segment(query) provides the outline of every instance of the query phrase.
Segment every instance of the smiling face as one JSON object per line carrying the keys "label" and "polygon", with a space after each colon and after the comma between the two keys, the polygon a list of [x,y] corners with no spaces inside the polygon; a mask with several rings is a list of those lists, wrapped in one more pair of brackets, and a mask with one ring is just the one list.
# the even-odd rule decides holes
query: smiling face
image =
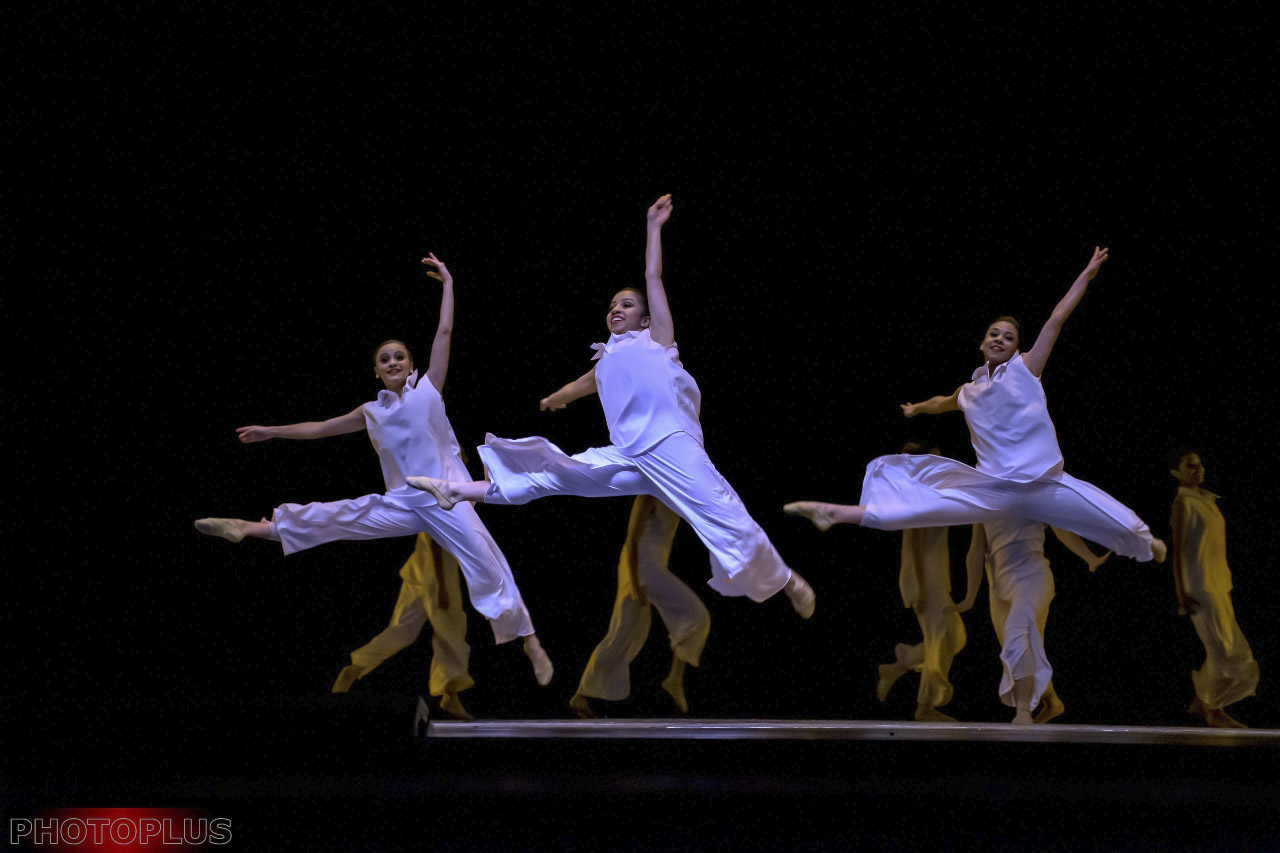
{"label": "smiling face", "polygon": [[989,326],[980,346],[980,350],[987,362],[994,366],[1007,362],[1017,350],[1020,344],[1018,329],[1011,321],[1001,319],[994,322]]}
{"label": "smiling face", "polygon": [[375,373],[388,389],[395,391],[401,388],[413,370],[413,363],[412,358],[406,346],[401,341],[388,341],[379,347],[375,355]]}
{"label": "smiling face", "polygon": [[1189,452],[1182,455],[1177,468],[1170,471],[1182,487],[1195,488],[1201,485],[1204,480],[1205,470],[1199,455],[1194,452]]}
{"label": "smiling face", "polygon": [[629,331],[639,331],[648,327],[650,321],[645,298],[637,291],[627,289],[618,292],[612,297],[606,317],[607,327],[612,334],[623,334]]}

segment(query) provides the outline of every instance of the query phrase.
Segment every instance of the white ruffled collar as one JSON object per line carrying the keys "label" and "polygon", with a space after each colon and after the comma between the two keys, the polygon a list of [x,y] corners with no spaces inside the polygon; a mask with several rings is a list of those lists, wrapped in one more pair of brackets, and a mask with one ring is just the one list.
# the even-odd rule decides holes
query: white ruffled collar
{"label": "white ruffled collar", "polygon": [[619,334],[611,333],[608,341],[603,343],[593,343],[590,348],[596,352],[591,360],[598,360],[607,352],[611,351],[613,346],[624,340],[631,338],[638,338],[649,335],[649,328],[639,330],[632,330]]}
{"label": "white ruffled collar", "polygon": [[[376,400],[384,408],[391,408],[402,400],[400,395],[389,389],[384,389],[378,393]],[[409,376],[406,380],[404,388],[409,389],[415,388],[419,377],[419,371],[415,370]]]}
{"label": "white ruffled collar", "polygon": [[1022,354],[1020,350],[1016,350],[1010,358],[1001,364],[996,366],[993,371],[989,371],[986,362],[980,367],[975,370],[972,376],[974,382],[986,377],[991,381],[995,381],[1006,372],[1015,359],[1021,358]]}

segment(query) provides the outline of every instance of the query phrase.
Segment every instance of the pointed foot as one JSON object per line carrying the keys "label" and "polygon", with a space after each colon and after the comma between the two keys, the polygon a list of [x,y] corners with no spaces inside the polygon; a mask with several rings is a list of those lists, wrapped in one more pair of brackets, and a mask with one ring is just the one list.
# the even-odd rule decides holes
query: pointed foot
{"label": "pointed foot", "polygon": [[446,692],[442,697],[439,704],[440,708],[447,713],[460,720],[469,722],[474,721],[475,717],[467,711],[461,702],[457,693]]}
{"label": "pointed foot", "polygon": [[784,513],[807,518],[821,531],[826,531],[831,527],[834,521],[830,513],[830,505],[811,501],[802,501],[789,503],[783,506]]}
{"label": "pointed foot", "polygon": [[884,664],[877,667],[878,676],[876,690],[876,696],[879,702],[884,702],[893,686],[906,670],[898,664]]}
{"label": "pointed foot", "polygon": [[196,520],[194,524],[197,531],[203,534],[223,538],[234,543],[240,543],[246,535],[244,527],[246,523],[240,519],[218,518],[209,517]]}
{"label": "pointed foot", "polygon": [[1039,712],[1035,715],[1034,722],[1037,724],[1045,724],[1058,717],[1065,711],[1065,706],[1055,694],[1054,696],[1045,698],[1042,703]]}
{"label": "pointed foot", "polygon": [[554,669],[553,664],[535,636],[531,635],[525,639],[524,652],[530,658],[536,681],[541,686],[547,686],[553,677]]}
{"label": "pointed foot", "polygon": [[412,487],[421,490],[426,491],[435,497],[439,506],[446,511],[452,509],[458,501],[448,494],[448,482],[437,478],[413,476],[414,477],[406,477],[406,483]]}
{"label": "pointed foot", "polygon": [[569,702],[570,706],[580,719],[594,719],[596,715],[591,708],[587,697],[580,693],[575,693]]}
{"label": "pointed foot", "polygon": [[940,711],[935,707],[923,705],[918,705],[914,717],[915,720],[921,722],[958,722],[955,718]]}
{"label": "pointed foot", "polygon": [[804,619],[811,618],[816,608],[816,595],[813,590],[798,573],[792,571],[791,576],[784,589],[795,611]]}
{"label": "pointed foot", "polygon": [[661,684],[662,689],[671,697],[677,707],[682,714],[687,714],[689,710],[687,699],[685,695],[683,681],[684,680],[680,677],[673,674],[666,677]]}

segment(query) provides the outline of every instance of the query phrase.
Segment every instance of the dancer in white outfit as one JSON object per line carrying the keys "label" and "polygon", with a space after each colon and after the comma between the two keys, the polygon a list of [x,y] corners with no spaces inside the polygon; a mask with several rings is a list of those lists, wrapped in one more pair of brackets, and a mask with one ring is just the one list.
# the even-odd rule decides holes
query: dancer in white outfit
{"label": "dancer in white outfit", "polygon": [[1260,676],[1259,667],[1237,622],[1231,598],[1232,580],[1226,559],[1225,520],[1216,502],[1218,496],[1203,488],[1204,468],[1198,452],[1186,451],[1178,454],[1176,466],[1171,472],[1179,484],[1171,515],[1173,538],[1173,571],[1180,615],[1188,614],[1207,654],[1203,665],[1192,673],[1195,698],[1187,712],[1202,717],[1210,727],[1241,728],[1247,727],[1226,714],[1223,708],[1255,693]]}
{"label": "dancer in white outfit", "polygon": [[[985,570],[988,582],[991,619],[1001,646],[1002,677],[998,690],[1003,703],[1016,709],[1014,724],[1048,723],[1066,709],[1052,685],[1052,673],[1043,642],[1049,606],[1055,591],[1051,568],[1044,554],[1044,523],[1007,516],[975,525],[966,561],[967,581],[966,597],[952,609],[959,614],[974,606]],[[1110,551],[1100,557],[1094,554],[1079,536],[1055,527],[1054,534],[1094,572],[1110,557]],[[1043,699],[1043,707],[1033,720],[1031,712]]]}
{"label": "dancer in white outfit", "polygon": [[877,458],[868,464],[859,505],[843,505],[806,501],[787,504],[784,511],[810,518],[820,530],[841,522],[888,530],[980,523],[1012,515],[1047,523],[1076,533],[1111,550],[1139,560],[1164,560],[1166,547],[1132,511],[1101,490],[1066,473],[1040,379],[1060,330],[1108,256],[1107,249],[1096,249],[1091,260],[1056,307],[1028,353],[1019,352],[1020,330],[1012,318],[1002,317],[991,323],[980,346],[986,363],[974,372],[972,380],[951,394],[901,406],[906,417],[963,410],[977,457],[977,468],[932,455],[897,455]]}
{"label": "dancer in white outfit", "polygon": [[387,493],[328,503],[284,504],[276,508],[272,519],[255,522],[241,519],[205,518],[195,522],[200,532],[238,542],[247,537],[281,541],[285,555],[335,540],[388,538],[426,532],[457,558],[468,585],[473,606],[490,621],[497,644],[522,637],[539,683],[546,685],[552,676],[552,665],[539,642],[507,561],[471,506],[458,513],[445,512],[430,495],[406,485],[405,473],[431,472],[441,476],[460,477],[467,473],[440,394],[447,373],[453,326],[453,280],[446,267],[432,253],[422,264],[438,268],[443,287],[440,315],[425,382],[420,382],[408,349],[400,340],[384,341],[375,354],[375,374],[386,386],[376,400],[330,420],[279,426],[250,426],[237,429],[241,443],[253,443],[275,438],[314,439],[367,430],[381,462]]}
{"label": "dancer in white outfit", "polygon": [[642,648],[650,632],[653,610],[657,611],[667,629],[672,651],[672,666],[661,685],[683,714],[689,712],[684,687],[685,666],[697,666],[709,633],[710,617],[706,607],[692,590],[668,570],[668,562],[680,518],[653,496],[639,495],[634,500],[627,533],[618,564],[618,586],[608,631],[591,655],[570,705],[581,718],[594,717],[589,698],[620,701],[630,694],[629,667]]}
{"label": "dancer in white outfit", "polygon": [[347,693],[352,685],[416,640],[425,624],[431,624],[433,653],[429,671],[429,695],[441,697],[441,709],[460,719],[468,721],[475,719],[460,702],[459,693],[475,685],[468,668],[470,648],[466,641],[466,616],[462,602],[458,561],[424,533],[417,533],[415,550],[400,570],[402,585],[388,626],[368,643],[351,653],[351,663],[341,671],[332,688],[333,693]]}
{"label": "dancer in white outfit", "polygon": [[435,476],[409,477],[409,483],[430,492],[444,508],[471,501],[520,505],[536,498],[559,494],[593,497],[646,494],[654,495],[688,523],[711,552],[711,587],[725,596],[745,596],[761,602],[783,589],[802,618],[812,615],[815,597],[807,583],[784,563],[771,542],[706,455],[698,417],[699,389],[678,358],[672,318],[661,276],[661,229],[674,209],[669,194],[649,208],[645,295],[631,289],[615,293],[607,315],[610,341],[596,345],[598,365],[544,400],[544,407],[554,409],[594,392],[599,394],[613,444],[571,456],[541,437],[505,441],[489,435],[479,451],[490,480],[469,482]]}

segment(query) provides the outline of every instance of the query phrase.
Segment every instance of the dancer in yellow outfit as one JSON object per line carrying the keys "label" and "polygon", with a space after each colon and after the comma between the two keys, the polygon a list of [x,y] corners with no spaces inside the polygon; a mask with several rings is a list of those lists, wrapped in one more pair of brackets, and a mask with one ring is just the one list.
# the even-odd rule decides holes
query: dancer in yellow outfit
{"label": "dancer in yellow outfit", "polygon": [[1255,693],[1259,678],[1259,667],[1236,620],[1231,598],[1232,580],[1226,559],[1224,518],[1216,503],[1217,495],[1203,488],[1204,467],[1198,453],[1189,450],[1178,453],[1171,472],[1179,484],[1172,511],[1173,572],[1180,615],[1188,614],[1206,651],[1205,664],[1191,674],[1196,696],[1188,711],[1203,718],[1210,727],[1235,728],[1247,727],[1225,713],[1223,708]]}
{"label": "dancer in yellow outfit", "polygon": [[618,587],[608,632],[592,653],[570,705],[581,718],[594,717],[588,699],[593,698],[616,701],[626,698],[630,692],[629,666],[646,642],[651,626],[651,607],[657,610],[668,631],[673,655],[671,670],[661,684],[683,714],[689,711],[684,689],[685,665],[697,666],[709,632],[710,615],[698,596],[668,570],[669,557],[680,518],[652,495],[639,495],[633,503],[627,534],[618,565]]}
{"label": "dancer in yellow outfit", "polygon": [[466,641],[466,617],[463,607],[458,561],[423,532],[416,536],[415,550],[400,570],[402,584],[389,625],[368,643],[351,653],[351,664],[342,670],[332,688],[333,693],[346,693],[354,683],[416,640],[426,622],[431,624],[433,654],[429,676],[429,695],[441,697],[440,708],[455,717],[469,721],[474,719],[461,703],[458,693],[475,685],[468,669],[470,647]]}
{"label": "dancer in yellow outfit", "polygon": [[[905,606],[914,610],[924,639],[915,645],[899,644],[895,645],[895,662],[878,666],[877,698],[883,702],[894,683],[908,671],[918,672],[921,676],[914,719],[918,721],[955,722],[954,718],[937,709],[950,701],[954,691],[949,679],[949,670],[954,657],[966,644],[967,638],[961,617],[953,609],[947,527],[912,528],[903,532],[899,586]],[[940,455],[940,448],[912,441],[901,452]]]}

